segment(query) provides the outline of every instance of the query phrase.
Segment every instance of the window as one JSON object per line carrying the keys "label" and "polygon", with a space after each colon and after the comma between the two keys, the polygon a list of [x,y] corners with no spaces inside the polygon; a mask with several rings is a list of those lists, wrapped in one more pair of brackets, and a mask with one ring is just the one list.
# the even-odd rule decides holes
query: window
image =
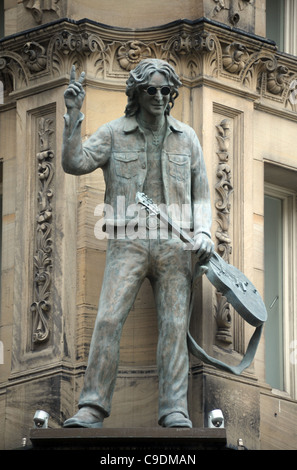
{"label": "window", "polygon": [[266,2],[266,36],[270,39],[276,42],[280,50],[284,50],[284,33],[283,29],[284,25],[284,4],[283,0],[270,0]]}
{"label": "window", "polygon": [[297,55],[297,26],[296,22],[297,14],[297,0],[266,0],[266,36],[270,39],[274,40],[278,46],[279,50],[293,55]]}
{"label": "window", "polygon": [[280,390],[284,390],[284,383],[283,330],[283,254],[282,248],[283,244],[282,213],[283,213],[282,200],[276,197],[265,195],[265,202],[264,210],[265,218],[265,301],[268,313],[268,319],[265,330],[265,334],[266,340],[265,344],[266,366],[266,380],[272,387]]}
{"label": "window", "polygon": [[296,358],[297,331],[296,326],[297,322],[296,301],[296,192],[267,183],[265,193],[264,218],[264,250],[265,272],[265,302],[268,314],[268,319],[265,326],[265,350],[266,382],[274,389],[287,392],[291,397],[296,398],[297,363]]}

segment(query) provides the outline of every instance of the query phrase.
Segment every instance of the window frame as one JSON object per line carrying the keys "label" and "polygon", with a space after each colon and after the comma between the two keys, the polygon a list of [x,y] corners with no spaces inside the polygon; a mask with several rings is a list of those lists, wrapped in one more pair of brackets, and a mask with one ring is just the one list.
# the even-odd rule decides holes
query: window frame
{"label": "window frame", "polygon": [[265,195],[281,199],[282,204],[283,252],[283,343],[284,347],[283,354],[284,363],[283,367],[284,377],[284,390],[272,390],[276,393],[286,393],[294,399],[297,399],[297,324],[297,314],[296,310],[297,302],[296,294],[297,276],[297,261],[296,257],[297,229],[297,219],[296,215],[297,205],[297,192],[283,187],[268,183],[265,183]]}
{"label": "window frame", "polygon": [[272,7],[276,9],[277,18],[274,23],[270,23],[267,11],[267,5],[271,7],[272,3],[266,3],[266,36],[272,36],[268,38],[276,41],[279,50],[288,54],[297,56],[297,25],[295,20],[297,12],[297,0],[278,0],[277,5]]}
{"label": "window frame", "polygon": [[285,0],[284,5],[284,13],[283,36],[283,45],[284,52],[297,56],[297,27],[296,23],[297,7],[297,0]]}

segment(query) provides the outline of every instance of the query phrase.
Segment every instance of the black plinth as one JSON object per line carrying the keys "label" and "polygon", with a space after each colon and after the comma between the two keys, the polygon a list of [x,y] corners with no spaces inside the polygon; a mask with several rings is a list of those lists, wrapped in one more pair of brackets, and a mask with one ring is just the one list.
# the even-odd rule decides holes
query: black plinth
{"label": "black plinth", "polygon": [[195,428],[191,429],[177,428],[128,428],[112,429],[67,428],[63,429],[31,429],[30,438],[32,445],[32,450],[93,450],[112,453],[113,455],[117,455],[122,451],[147,453],[158,452],[174,453],[177,452],[194,452],[200,450],[222,450],[226,449],[226,430],[221,428]]}

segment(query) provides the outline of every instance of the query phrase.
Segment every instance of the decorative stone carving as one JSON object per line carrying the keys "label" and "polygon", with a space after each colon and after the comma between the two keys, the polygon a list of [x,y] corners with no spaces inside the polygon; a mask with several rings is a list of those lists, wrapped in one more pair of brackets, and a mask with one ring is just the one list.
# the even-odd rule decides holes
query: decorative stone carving
{"label": "decorative stone carving", "polygon": [[215,47],[215,41],[214,37],[211,33],[204,31],[194,34],[190,34],[186,31],[182,31],[182,32],[178,34],[173,36],[169,39],[164,47],[165,50],[171,50],[177,53],[182,55],[191,54],[194,52],[212,52]]}
{"label": "decorative stone carving", "polygon": [[33,346],[47,341],[50,335],[49,318],[52,309],[51,296],[52,264],[52,207],[53,189],[52,184],[54,173],[53,159],[54,155],[52,148],[51,140],[54,134],[53,119],[45,117],[40,117],[38,123],[39,148],[36,156],[37,158],[38,182],[39,185],[37,198],[38,206],[38,211],[36,219],[37,224],[36,226],[34,260],[34,300],[30,308],[32,315],[32,340]]}
{"label": "decorative stone carving", "polygon": [[51,64],[53,73],[59,75],[66,73],[71,69],[72,64],[75,64],[77,68],[82,65],[83,61],[89,59],[94,53],[94,61],[93,65],[95,70],[100,69],[103,73],[106,67],[105,62],[106,56],[105,51],[108,46],[104,42],[99,36],[93,33],[89,33],[85,31],[80,33],[75,33],[65,29],[52,37],[48,47],[48,54],[52,57]]}
{"label": "decorative stone carving", "polygon": [[237,42],[233,42],[225,47],[223,50],[222,58],[224,69],[231,73],[240,73],[244,69],[248,55],[247,51],[245,46]]}
{"label": "decorative stone carving", "polygon": [[147,46],[143,43],[139,41],[130,41],[120,47],[117,52],[117,59],[122,69],[129,71],[133,69],[140,61],[146,58],[153,56],[151,48]]}
{"label": "decorative stone carving", "polygon": [[172,36],[167,42],[165,47],[163,48],[166,50],[171,50],[182,55],[185,55],[193,52],[193,50],[195,47],[195,41],[193,36],[184,31],[179,34]]}
{"label": "decorative stone carving", "polygon": [[73,51],[80,52],[95,52],[98,50],[103,50],[105,47],[103,42],[97,35],[86,32],[76,34],[67,30],[63,30],[62,32],[57,34],[53,39],[55,49],[61,51],[66,55]]}
{"label": "decorative stone carving", "polygon": [[267,76],[267,90],[271,93],[275,95],[279,95],[282,94],[286,84],[286,80],[288,73],[288,68],[284,66],[281,65],[276,67],[273,71],[268,73]]}
{"label": "decorative stone carving", "polygon": [[293,75],[286,85],[285,95],[286,97],[286,106],[290,108],[292,110],[297,112],[297,75]]}
{"label": "decorative stone carving", "polygon": [[195,45],[194,47],[195,51],[200,52],[213,52],[216,46],[216,39],[214,35],[206,31],[204,31],[199,34],[195,36]]}
{"label": "decorative stone carving", "polygon": [[9,74],[12,80],[13,84],[13,89],[16,90],[22,89],[28,85],[28,71],[21,57],[18,53],[11,51],[7,51],[3,50],[5,51],[0,52],[0,73]]}
{"label": "decorative stone carving", "polygon": [[215,74],[216,65],[212,65],[216,63],[217,51],[216,36],[206,31],[191,34],[185,31],[183,31],[178,34],[171,37],[162,48],[165,53],[162,57],[166,60],[174,62],[176,67],[181,68],[179,64],[181,56],[185,60],[186,64],[184,74],[192,79],[200,75],[203,71],[203,62],[205,66]]}
{"label": "decorative stone carving", "polygon": [[221,257],[227,262],[229,261],[229,256],[232,250],[230,237],[228,236],[230,209],[230,197],[233,191],[233,188],[231,182],[231,169],[228,163],[229,157],[228,149],[230,141],[230,122],[228,119],[224,119],[217,127],[217,134],[216,138],[218,143],[218,149],[217,154],[219,158],[219,163],[217,169],[217,175],[218,181],[215,187],[219,197],[215,204],[217,211],[219,228],[216,232],[216,236],[218,240],[218,250]]}
{"label": "decorative stone carving", "polygon": [[[219,197],[215,204],[218,218],[217,221],[219,226],[215,234],[218,241],[217,251],[226,262],[229,262],[231,251],[232,253],[231,240],[228,232],[230,224],[230,210],[231,206],[230,199],[233,189],[231,182],[231,169],[229,165],[230,124],[230,119],[224,119],[216,126],[217,132],[216,138],[218,147],[217,152],[219,160],[216,173],[218,181],[215,186],[216,191]],[[226,345],[232,344],[231,325],[231,318],[230,307],[224,296],[220,293],[216,291],[216,307],[215,305],[217,327],[216,340]]]}
{"label": "decorative stone carving", "polygon": [[227,7],[226,0],[213,0],[215,4],[213,11],[213,17],[215,17],[220,11],[225,9],[229,10],[229,0],[227,0],[228,4],[228,6]]}
{"label": "decorative stone carving", "polygon": [[24,3],[25,7],[31,12],[36,22],[36,23],[41,24],[43,19],[43,15],[45,11],[55,12],[58,17],[60,16],[60,0],[25,0]]}
{"label": "decorative stone carving", "polygon": [[220,17],[219,18],[227,19],[232,26],[236,26],[239,22],[241,18],[241,12],[249,6],[253,5],[253,0],[212,0],[215,4],[213,9],[212,16],[214,18]]}
{"label": "decorative stone carving", "polygon": [[216,336],[216,340],[221,344],[223,344],[227,346],[232,344],[232,333],[231,335],[232,318],[229,304],[224,296],[220,292],[216,291],[215,294],[216,296],[215,315],[217,326]]}
{"label": "decorative stone carving", "polygon": [[46,49],[38,43],[34,42],[27,42],[23,49],[23,57],[24,61],[31,73],[39,72],[45,69],[47,64],[47,60]]}
{"label": "decorative stone carving", "polygon": [[[186,22],[150,32],[133,31],[131,40],[127,39],[127,32],[118,31],[111,34],[110,29],[100,25],[89,24],[87,20],[78,22],[66,20],[61,23],[51,24],[48,31],[46,26],[42,30],[42,42],[39,33],[32,30],[28,41],[28,34],[13,40],[8,38],[0,43],[0,72],[9,74],[13,81],[13,91],[27,90],[32,81],[35,86],[37,78],[46,76],[59,77],[69,73],[73,63],[78,70],[87,70],[87,79],[99,81],[103,80],[108,86],[118,79],[123,86],[129,71],[142,59],[148,57],[157,57],[166,60],[174,66],[184,83],[191,86],[203,76],[207,81],[217,79],[217,86],[233,86],[230,80],[237,82],[239,86],[233,91],[241,93],[243,89],[266,100],[277,102],[284,108],[288,107],[295,111],[296,105],[292,106],[288,99],[290,81],[297,72],[295,63],[288,57],[277,53],[275,48],[271,43],[256,42],[252,43],[243,35],[239,38],[239,33],[231,30],[227,32],[215,24],[201,22],[190,24]],[[215,1],[216,12],[229,11],[231,1]],[[247,6],[253,7],[253,2],[235,1],[231,4],[240,11]],[[27,6],[33,7],[33,3],[27,2]],[[41,8],[46,5],[39,2]]]}

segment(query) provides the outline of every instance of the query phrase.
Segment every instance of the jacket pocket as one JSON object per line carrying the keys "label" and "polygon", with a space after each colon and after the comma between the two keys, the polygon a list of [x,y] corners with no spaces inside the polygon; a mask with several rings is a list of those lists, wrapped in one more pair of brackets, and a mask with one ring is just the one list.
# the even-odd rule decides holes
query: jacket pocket
{"label": "jacket pocket", "polygon": [[179,181],[186,181],[189,177],[190,179],[190,156],[188,155],[176,154],[170,154],[168,155],[169,163],[169,172],[172,177]]}
{"label": "jacket pocket", "polygon": [[138,154],[134,152],[125,153],[115,152],[114,151],[113,156],[115,167],[116,175],[122,178],[129,179],[137,175],[138,170]]}

